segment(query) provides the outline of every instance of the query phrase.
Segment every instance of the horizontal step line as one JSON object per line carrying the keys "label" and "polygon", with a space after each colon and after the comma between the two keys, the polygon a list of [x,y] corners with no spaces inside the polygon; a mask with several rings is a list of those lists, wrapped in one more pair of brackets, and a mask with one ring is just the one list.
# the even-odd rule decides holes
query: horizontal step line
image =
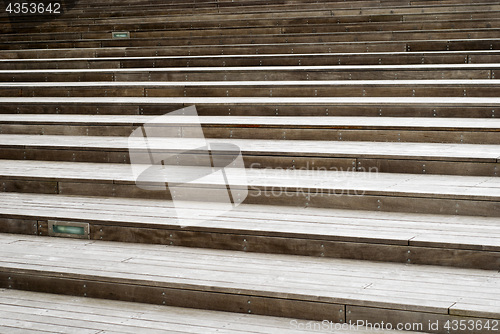
{"label": "horizontal step line", "polygon": [[313,80],[291,81],[199,81],[195,82],[189,81],[140,81],[128,82],[129,81],[80,82],[0,82],[0,88],[33,87],[56,87],[62,89],[69,87],[113,87],[117,86],[132,87],[150,87],[173,86],[177,87],[192,86],[222,86],[226,87],[237,86],[248,86],[252,87],[259,86],[270,86],[274,87],[287,86],[359,86],[366,85],[409,86],[442,85],[473,86],[477,85],[500,86],[500,80],[468,79],[470,80]]}
{"label": "horizontal step line", "polygon": [[[156,124],[179,126],[186,126],[195,125],[228,127],[232,126],[241,127],[258,127],[320,129],[326,128],[335,129],[378,129],[382,130],[393,129],[428,131],[432,130],[453,131],[500,131],[500,119],[490,118],[455,118],[397,117],[362,117],[340,116],[317,116],[311,117],[301,116],[200,116],[196,118],[187,116],[170,116],[171,121]],[[3,124],[62,125],[72,126],[77,125],[138,125],[155,120],[158,116],[132,115],[80,115],[58,114],[0,114],[0,120]]]}
{"label": "horizontal step line", "polygon": [[[430,64],[402,65],[365,65],[361,66],[355,65],[350,66],[342,65],[320,66],[304,66],[300,65],[294,66],[250,66],[204,67],[185,67],[125,68],[89,69],[40,69],[18,70],[0,70],[0,74],[37,73],[44,73],[48,75],[55,73],[89,73],[140,72],[209,72],[250,71],[309,71],[332,70],[354,70],[365,71],[406,70],[466,70],[481,69],[496,70],[500,69],[500,63],[487,63],[485,64],[438,64],[434,65]],[[349,80],[349,82],[355,82],[360,80]],[[409,80],[400,80],[397,82],[403,82]],[[382,82],[387,80],[378,80]],[[476,80],[467,80],[470,81],[478,81]]]}
{"label": "horizontal step line", "polygon": [[425,143],[344,141],[287,140],[241,139],[216,139],[161,137],[148,137],[147,148],[141,138],[97,136],[83,136],[25,135],[21,134],[5,135],[0,134],[0,147],[18,148],[66,150],[79,150],[92,151],[99,150],[128,152],[130,148],[137,150],[150,150],[158,154],[162,152],[176,152],[180,154],[188,150],[194,154],[199,154],[204,151],[197,146],[202,146],[202,143],[217,144],[233,144],[239,147],[244,154],[297,156],[336,158],[385,159],[448,161],[458,162],[462,161],[497,162],[500,157],[500,145]]}
{"label": "horizontal step line", "polygon": [[268,97],[160,97],[156,98],[148,97],[41,97],[0,97],[0,103],[17,103],[24,104],[35,103],[39,104],[44,103],[65,104],[63,103],[112,104],[132,104],[136,105],[143,104],[303,104],[301,105],[309,104],[313,105],[318,104],[324,105],[329,104],[345,104],[362,105],[366,104],[385,105],[412,105],[419,104],[442,105],[475,105],[479,104],[494,105],[500,104],[500,98],[466,97],[359,97],[317,97],[313,98],[291,97],[280,97],[276,98]]}
{"label": "horizontal step line", "polygon": [[[320,194],[331,192],[335,190],[347,190],[366,195],[422,198],[491,201],[500,201],[500,184],[495,177],[436,175],[406,174],[325,170],[277,169],[253,169],[225,168],[227,177],[234,181],[231,187],[252,187],[264,191],[268,189],[280,189],[282,194],[284,190],[294,193],[316,191]],[[135,185],[136,181],[131,166],[127,164],[72,162],[61,162],[26,160],[0,160],[0,176],[4,179],[20,180],[71,181],[112,184]],[[160,166],[155,164],[148,173],[150,179],[145,181],[165,187],[165,182],[185,182],[188,178],[195,179],[208,168],[189,166],[169,166],[168,171]],[[219,187],[222,183],[214,173],[190,183],[194,188]],[[147,165],[131,165],[143,170]]]}

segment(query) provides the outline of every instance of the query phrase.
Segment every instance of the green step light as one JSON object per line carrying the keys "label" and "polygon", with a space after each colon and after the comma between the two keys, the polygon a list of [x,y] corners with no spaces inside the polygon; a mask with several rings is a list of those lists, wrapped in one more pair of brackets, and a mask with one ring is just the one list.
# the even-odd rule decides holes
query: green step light
{"label": "green step light", "polygon": [[130,33],[128,32],[112,32],[112,38],[115,39],[126,38],[130,38]]}
{"label": "green step light", "polygon": [[78,226],[73,226],[57,225],[53,225],[53,232],[56,233],[68,234],[75,235],[85,235],[85,231],[84,227]]}
{"label": "green step light", "polygon": [[89,239],[90,237],[89,233],[90,227],[88,223],[78,222],[64,221],[48,220],[48,230],[49,236],[60,237],[76,238],[83,239]]}

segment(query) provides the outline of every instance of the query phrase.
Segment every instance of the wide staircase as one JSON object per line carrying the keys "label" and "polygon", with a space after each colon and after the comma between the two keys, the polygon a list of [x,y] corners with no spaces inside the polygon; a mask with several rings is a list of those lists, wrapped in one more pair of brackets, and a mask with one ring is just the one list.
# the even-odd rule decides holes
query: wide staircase
{"label": "wide staircase", "polygon": [[[60,14],[0,14],[0,333],[241,333],[358,332],[500,333],[500,119],[500,34],[500,3],[492,0],[325,0],[250,0],[110,1],[82,0],[62,2]],[[134,153],[151,163],[156,180],[147,179],[141,188],[133,171]],[[161,131],[137,139],[132,134],[165,119],[173,111],[175,123],[160,124]],[[201,160],[210,155],[213,175],[204,175]],[[234,166],[234,154],[228,147],[237,148],[245,166]],[[167,168],[152,155],[167,154],[172,160]],[[177,209],[180,202],[192,219],[184,222]],[[231,194],[231,211],[223,201],[222,192]],[[138,153],[130,148],[143,141],[148,144]],[[201,140],[209,149],[193,149]]]}

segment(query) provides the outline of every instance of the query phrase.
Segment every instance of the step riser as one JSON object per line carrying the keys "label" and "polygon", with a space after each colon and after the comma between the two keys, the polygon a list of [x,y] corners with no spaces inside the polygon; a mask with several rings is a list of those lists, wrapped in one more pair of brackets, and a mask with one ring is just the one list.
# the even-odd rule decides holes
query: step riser
{"label": "step riser", "polygon": [[[134,30],[163,29],[194,29],[198,28],[241,27],[284,26],[302,25],[306,27],[313,25],[354,25],[358,24],[365,25],[371,24],[384,25],[426,22],[435,20],[439,26],[445,26],[449,21],[458,20],[478,20],[475,24],[480,24],[482,20],[488,19],[493,20],[498,19],[498,14],[495,10],[478,12],[434,13],[434,15],[414,13],[410,14],[366,15],[361,14],[349,16],[294,18],[256,19],[243,18],[236,20],[230,18],[226,19],[222,16],[217,20],[209,19],[201,21],[187,19],[187,21],[170,21],[166,22],[160,17],[148,16],[148,23],[132,18],[109,18],[96,20],[92,18],[87,19],[81,16],[78,20],[66,19],[62,18],[46,26],[39,26],[34,28],[32,23],[24,20],[13,22],[17,33],[32,32],[58,32],[81,31],[84,27],[84,31],[121,30]],[[11,32],[11,24],[0,24],[1,32]]]}
{"label": "step riser", "polygon": [[[78,18],[89,19],[94,18],[98,15],[102,19],[100,23],[114,23],[118,20],[135,23],[140,18],[144,23],[145,17],[170,15],[173,21],[177,21],[184,16],[189,22],[192,13],[201,20],[213,20],[214,14],[223,20],[228,19],[236,20],[261,19],[266,20],[295,17],[300,18],[307,17],[332,19],[332,16],[351,16],[357,21],[360,14],[364,15],[401,17],[406,18],[426,12],[430,15],[441,15],[456,11],[456,7],[436,6],[430,8],[420,7],[413,8],[409,7],[395,10],[387,2],[381,9],[379,3],[373,3],[376,8],[366,8],[360,13],[359,9],[355,9],[350,6],[340,5],[340,7],[328,5],[319,7],[320,4],[303,6],[287,4],[281,6],[288,11],[281,12],[279,6],[275,6],[273,11],[263,12],[262,5],[253,7],[246,6],[239,8],[196,8],[165,10],[156,6],[147,8],[141,7],[139,16],[137,11],[131,10],[117,14],[115,8],[110,14],[108,9],[102,9],[97,12],[79,13],[72,10],[64,15],[64,19]],[[476,16],[483,17],[483,13],[490,11],[494,12],[499,10],[498,5],[469,4],[460,7],[460,12],[479,11]],[[12,21],[19,22],[23,25],[27,22],[34,21],[32,16],[28,17],[2,18],[2,22]],[[401,6],[399,2],[395,1],[393,5]],[[456,18],[456,13],[451,15]],[[40,23],[35,20],[35,24]]]}
{"label": "step riser", "polygon": [[[397,142],[444,143],[479,144],[500,144],[500,138],[497,131],[461,131],[448,129],[435,131],[424,129],[409,130],[401,129],[392,130],[382,129],[317,129],[306,128],[300,129],[274,127],[270,128],[262,127],[257,128],[253,127],[203,126],[203,132],[206,138],[237,139],[259,139],[282,140],[317,140],[340,141],[364,141]],[[18,124],[5,124],[0,124],[0,134],[58,135],[83,136],[129,136],[137,126],[113,125],[104,126],[94,125],[82,125]]]}
{"label": "step riser", "polygon": [[198,72],[188,71],[184,72],[180,71],[176,72],[171,71],[165,72],[151,72],[147,71],[135,73],[122,73],[118,72],[112,73],[25,73],[0,73],[0,82],[73,82],[96,81],[268,81],[303,80],[423,80],[460,79],[492,79],[495,72],[500,73],[500,69],[494,69],[475,70],[463,69],[457,70],[435,69],[411,71],[399,70],[376,70],[364,69],[360,71],[345,71],[339,70],[323,71],[311,70],[307,71],[301,70],[289,71],[285,70],[263,71],[212,71]]}
{"label": "step riser", "polygon": [[[5,51],[0,51],[0,70],[52,69],[72,69],[76,68],[91,69],[120,68],[151,68],[174,67],[191,67],[214,66],[218,67],[231,66],[305,66],[350,65],[394,65],[431,64],[500,63],[500,56],[495,52],[482,54],[462,52],[450,53],[428,53],[366,54],[355,53],[346,55],[336,53],[310,56],[306,55],[295,56],[291,54],[283,56],[266,55],[251,57],[243,55],[239,56],[221,56],[220,52],[211,56],[195,58],[184,57],[179,50],[179,56],[169,59],[154,58],[150,59],[98,59],[104,57],[123,57],[127,55],[131,57],[142,57],[171,56],[173,50],[169,49],[154,50],[142,49],[135,49],[124,51],[109,49],[104,49],[97,52],[98,58],[94,51],[74,50],[55,51],[51,50],[37,50],[36,54],[29,50],[12,53]],[[60,61],[37,61],[32,58],[61,58]],[[87,60],[74,60],[70,57],[77,57],[92,58]],[[29,59],[22,61],[9,61],[8,58]],[[63,59],[61,53],[69,58]]]}
{"label": "step riser", "polygon": [[[390,193],[384,193],[380,195],[367,195],[361,190],[350,190],[346,189],[330,190],[311,188],[298,189],[286,187],[265,187],[251,185],[244,203],[249,204],[281,205],[290,206],[327,208],[340,209],[419,213],[478,216],[500,217],[500,203],[494,199],[486,200],[440,198],[425,197],[408,194],[397,196]],[[0,191],[9,192],[73,195],[155,199],[172,200],[169,191],[154,191],[142,190],[134,184],[116,184],[109,182],[55,181],[32,177],[23,178],[18,176],[14,179],[4,177],[0,179],[2,187]],[[201,200],[213,197],[213,191],[209,188],[197,188]]]}
{"label": "step riser", "polygon": [[54,48],[67,47],[65,45],[74,43],[76,47],[127,47],[160,46],[197,45],[246,44],[299,43],[334,43],[342,42],[346,43],[353,42],[386,41],[399,42],[427,40],[466,39],[493,39],[500,33],[495,29],[491,30],[470,32],[445,32],[433,31],[411,32],[401,32],[395,33],[391,32],[369,33],[348,33],[326,34],[322,35],[314,34],[306,34],[302,35],[294,34],[286,35],[278,34],[274,35],[252,36],[229,36],[212,37],[214,36],[181,38],[174,37],[170,38],[147,38],[120,40],[103,39],[101,40],[69,39],[66,41],[54,41],[50,40],[42,41],[28,41],[0,42],[2,48],[10,49],[27,48],[45,48],[42,46],[48,46],[48,48]]}
{"label": "step riser", "polygon": [[[149,17],[147,22],[140,22],[136,19],[125,19],[121,18],[98,20],[94,23],[95,19],[90,19],[80,18],[78,21],[61,19],[46,26],[41,26],[34,28],[31,23],[21,21],[13,23],[17,33],[48,32],[58,32],[97,31],[110,30],[120,31],[163,30],[190,29],[213,28],[256,27],[261,27],[299,25],[332,24],[330,23],[343,24],[365,24],[369,22],[400,23],[403,19],[403,15],[395,15],[363,16],[362,15],[355,17],[320,17],[288,19],[284,18],[280,18],[271,20],[259,19],[226,20],[221,17],[220,20],[210,20],[198,21],[194,20],[182,21],[170,21],[166,22],[159,17]],[[436,14],[443,18],[459,20],[470,19],[470,15],[458,14]],[[488,13],[484,12],[473,16],[475,17],[497,19],[496,13]],[[6,24],[0,23],[0,31],[7,33],[11,30],[11,24]],[[407,17],[416,21],[421,20],[425,22],[426,18],[418,15],[412,15]]]}
{"label": "step riser", "polygon": [[[249,46],[237,45],[242,42],[238,40],[233,41],[234,46],[219,45],[219,40],[214,44],[179,47],[175,48],[175,44],[161,40],[156,39],[152,41],[112,41],[106,40],[101,42],[83,41],[53,42],[29,42],[17,44],[2,43],[2,50],[39,49],[78,48],[90,48],[94,49],[120,47],[155,47],[168,46],[173,48],[168,51],[168,55],[182,54],[199,55],[216,54],[220,55],[243,54],[283,54],[349,52],[397,52],[454,51],[473,50],[500,50],[500,43],[494,39],[478,40],[460,40],[414,41],[404,42],[400,41],[368,42],[358,42],[330,43],[324,42],[315,44],[309,41],[310,45],[282,41],[282,44]],[[111,52],[98,52],[99,56],[123,55],[123,51]],[[186,45],[182,41],[179,45]],[[57,57],[62,57],[60,53]]]}
{"label": "step riser", "polygon": [[81,87],[57,88],[51,87],[29,88],[13,88],[0,87],[0,96],[5,97],[496,97],[500,96],[500,86],[492,81],[492,85],[464,85],[460,84],[452,85],[420,85],[416,86],[406,85],[358,85],[354,86],[330,85],[314,85],[288,87],[280,86],[270,86],[266,88],[261,86],[241,87],[230,86],[224,87],[187,87],[179,86],[175,87],[143,88],[139,86],[121,87]]}
{"label": "step riser", "polygon": [[89,22],[84,26],[85,19],[80,19],[76,22],[67,21],[65,26],[61,20],[51,26],[34,27],[23,23],[15,23],[13,27],[0,23],[0,32],[13,35],[2,37],[6,40],[28,40],[24,34],[39,34],[40,38],[52,39],[50,33],[60,33],[61,36],[71,32],[80,32],[85,36],[90,36],[90,32],[101,32],[100,34],[96,33],[97,38],[108,38],[109,34],[101,33],[105,31],[127,31],[140,32],[147,36],[147,30],[159,30],[171,34],[179,35],[186,34],[186,30],[195,34],[203,34],[203,29],[210,30],[205,34],[225,34],[237,32],[242,29],[253,29],[251,33],[268,32],[293,32],[297,33],[308,32],[329,32],[366,31],[381,30],[385,31],[402,30],[419,30],[479,28],[487,28],[498,27],[498,12],[484,13],[473,15],[475,20],[471,21],[471,15],[466,15],[462,13],[452,14],[436,14],[432,19],[439,22],[432,22],[429,16],[425,17],[414,15],[371,16],[318,18],[287,20],[283,19],[271,20],[242,20],[236,22],[232,20],[225,20],[206,22],[193,21],[183,22],[145,23],[125,23],[117,19],[115,24],[93,24]]}
{"label": "step riser", "polygon": [[[197,6],[191,6],[187,8],[168,9],[155,6],[141,7],[140,13],[132,7],[126,7],[127,11],[122,10],[120,11],[114,10],[110,13],[103,9],[75,11],[71,11],[65,15],[65,18],[95,18],[97,14],[101,18],[108,18],[112,21],[116,21],[116,16],[123,19],[160,15],[177,15],[196,14],[200,20],[213,19],[213,15],[217,15],[223,18],[238,19],[259,18],[266,19],[295,16],[300,18],[305,17],[312,17],[351,16],[356,17],[361,14],[359,10],[345,4],[325,3],[312,5],[292,4],[281,4],[270,7],[267,12],[262,12],[262,5],[270,6],[267,2],[258,4],[242,6],[234,5],[228,7],[223,5],[206,8],[197,8]],[[380,2],[360,2],[359,6],[374,7],[372,8],[364,8],[362,14],[380,15],[405,14],[421,14],[425,11],[429,15],[457,11],[457,7],[447,5],[428,7],[427,3],[420,3],[425,7],[416,6],[415,8],[409,7],[394,9],[394,6],[401,6],[400,2],[395,1],[393,2],[385,2],[382,7]],[[492,4],[463,4],[459,8],[461,12],[476,11],[498,11],[499,7],[494,3]],[[33,21],[28,16],[24,20],[21,18],[17,21]]]}
{"label": "step riser", "polygon": [[[417,104],[413,105],[406,103],[392,105],[382,104],[346,103],[324,104],[318,103],[313,105],[305,103],[294,103],[282,104],[276,103],[271,105],[263,103],[255,104],[235,103],[227,102],[209,104],[197,103],[196,108],[200,116],[322,116],[367,116],[374,117],[378,116],[391,117],[453,117],[476,118],[496,118],[500,109],[500,104],[472,104],[465,106],[461,104]],[[192,103],[178,104],[163,103],[159,105],[149,104],[135,104],[125,103],[121,104],[111,103],[101,104],[69,103],[41,103],[33,104],[28,103],[3,103],[0,113],[9,114],[93,114],[112,115],[160,115],[192,105]]]}
{"label": "step riser", "polygon": [[[164,29],[162,25],[155,31],[138,31],[132,30],[130,37],[140,39],[157,37],[162,38],[166,37],[187,38],[224,36],[241,36],[245,37],[252,35],[257,37],[269,35],[306,34],[344,33],[348,34],[365,32],[366,33],[376,31],[380,33],[396,31],[400,34],[408,33],[417,34],[419,30],[424,31],[434,31],[456,29],[467,29],[471,32],[478,32],[482,30],[493,30],[500,27],[500,22],[493,20],[486,22],[471,22],[470,19],[464,22],[436,23],[424,23],[426,24],[412,22],[408,23],[386,24],[382,25],[379,23],[359,25],[351,25],[347,26],[336,23],[326,25],[310,25],[290,27],[281,27],[276,25],[269,27],[246,27],[227,29],[223,29],[208,27],[202,30],[192,29],[188,28],[187,31],[171,30]],[[7,34],[0,37],[0,42],[13,42],[59,40],[80,40],[109,39],[110,35],[112,31],[117,31],[116,27],[115,29],[103,29],[98,32],[89,32],[85,29],[80,29],[73,32],[59,32],[45,33],[33,32],[28,34],[24,34],[18,31],[16,34]],[[121,30],[129,31],[130,27],[125,27]]]}
{"label": "step riser", "polygon": [[30,271],[26,274],[17,274],[2,268],[0,275],[0,287],[21,290],[44,292],[114,300],[131,301],[152,304],[196,308],[241,313],[247,313],[304,319],[321,321],[326,319],[336,322],[345,321],[345,305],[339,304],[306,301],[290,299],[270,298],[255,296],[230,294],[156,286],[151,286],[140,284],[115,284],[99,280],[58,278],[54,276],[42,276]]}
{"label": "step riser", "polygon": [[[82,220],[71,220],[71,222],[81,222],[89,224],[90,240],[99,240],[120,242],[154,244],[229,250],[249,252],[296,255],[305,256],[388,262],[446,266],[475,269],[496,270],[500,267],[500,252],[466,249],[414,245],[413,240],[408,240],[408,245],[377,243],[367,239],[365,243],[359,241],[340,241],[310,237],[305,240],[301,234],[285,236],[259,235],[252,231],[240,231],[236,233],[228,233],[223,230],[217,231],[205,231],[190,227],[179,228],[164,226],[156,228],[135,227],[133,223],[112,224],[105,222]],[[57,220],[59,217],[18,217],[11,216],[0,219],[0,233],[11,233],[44,236],[48,236],[48,220]]]}

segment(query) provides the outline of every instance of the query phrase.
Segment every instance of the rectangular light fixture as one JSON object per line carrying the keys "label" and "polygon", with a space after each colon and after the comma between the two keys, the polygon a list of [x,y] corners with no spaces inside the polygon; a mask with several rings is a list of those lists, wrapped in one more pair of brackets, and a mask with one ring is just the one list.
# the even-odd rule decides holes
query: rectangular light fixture
{"label": "rectangular light fixture", "polygon": [[112,38],[115,39],[126,39],[130,38],[130,33],[125,31],[120,31],[122,32],[112,32]]}
{"label": "rectangular light fixture", "polygon": [[90,239],[89,230],[89,224],[87,223],[74,222],[49,220],[48,223],[48,231],[50,236],[61,237],[75,238],[84,239]]}

